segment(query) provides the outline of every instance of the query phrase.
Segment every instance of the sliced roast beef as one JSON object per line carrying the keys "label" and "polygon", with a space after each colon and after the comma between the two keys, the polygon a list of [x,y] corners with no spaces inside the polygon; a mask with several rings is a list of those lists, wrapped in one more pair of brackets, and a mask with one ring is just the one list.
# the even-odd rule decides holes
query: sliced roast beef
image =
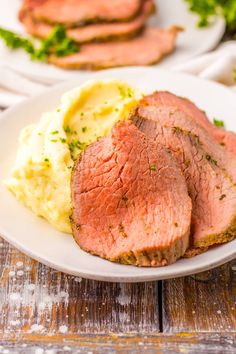
{"label": "sliced roast beef", "polygon": [[153,28],[146,28],[141,35],[130,40],[119,42],[94,43],[82,45],[78,53],[63,57],[50,56],[49,62],[63,68],[70,69],[100,69],[118,66],[143,65],[153,64],[161,60],[166,55],[172,52],[175,48],[176,36],[180,29],[177,27],[172,27],[168,29]]}
{"label": "sliced roast beef", "polygon": [[[69,29],[67,31],[67,35],[74,40],[79,43],[113,40],[123,40],[135,36],[144,26],[147,19],[154,11],[155,6],[154,5],[153,0],[144,0],[142,8],[140,14],[129,22],[111,23],[103,23],[86,25],[86,26]],[[37,37],[44,38],[48,37],[48,36],[52,30],[53,26],[49,24],[35,20],[32,15],[31,11],[25,11],[21,16],[21,21],[24,25],[28,33]]]}
{"label": "sliced roast beef", "polygon": [[236,191],[234,170],[235,160],[232,165],[231,153],[229,158],[225,153],[223,162],[222,148],[196,121],[182,111],[175,107],[172,107],[155,105],[155,97],[159,100],[158,93],[144,98],[133,114],[132,119],[136,126],[149,137],[161,144],[170,150],[180,167],[186,179],[189,193],[192,199],[193,206],[191,234],[191,249],[188,253],[192,255],[214,244],[226,242],[232,239],[236,236]]}
{"label": "sliced roast beef", "polygon": [[[222,167],[227,170],[231,177],[234,183],[236,184],[236,159],[234,155],[219,144],[217,142],[213,136],[196,120],[196,114],[193,118],[189,115],[187,110],[183,111],[182,107],[178,107],[169,103],[169,101],[165,102],[164,100],[159,101],[163,94],[157,91],[156,93],[146,97],[140,104],[140,106],[145,106],[145,112],[149,112],[150,116],[154,111],[154,114],[159,113],[166,117],[171,125],[176,125],[182,129],[189,131],[196,135],[201,137],[201,142],[204,146],[207,151],[213,151],[215,158]],[[174,99],[176,97],[178,96],[173,95]],[[189,101],[191,105],[193,104]]]}
{"label": "sliced roast beef", "polygon": [[128,21],[138,14],[142,5],[142,0],[114,0],[110,1],[104,0],[34,0],[24,0],[20,13],[20,17],[24,16],[24,13],[30,11],[34,19],[40,21],[52,24],[61,24],[69,27],[73,27],[95,22],[101,22]]}
{"label": "sliced roast beef", "polygon": [[225,149],[231,152],[236,156],[236,134],[232,132],[224,130],[224,129],[217,127],[211,123],[207,116],[205,112],[199,109],[194,103],[187,99],[182,97],[179,97],[169,92],[158,92],[155,96],[156,105],[162,106],[177,107],[188,115],[196,120],[202,127],[206,129],[208,133],[218,141],[221,145],[225,147]]}
{"label": "sliced roast beef", "polygon": [[163,146],[149,139],[131,123],[123,122],[115,125],[110,135],[89,146],[75,165],[72,178],[72,203],[73,207],[72,224],[74,238],[81,248],[91,253],[116,262],[141,266],[161,266],[172,263],[184,254],[189,242],[189,233],[191,217],[191,203],[184,178],[179,168],[172,157]]}

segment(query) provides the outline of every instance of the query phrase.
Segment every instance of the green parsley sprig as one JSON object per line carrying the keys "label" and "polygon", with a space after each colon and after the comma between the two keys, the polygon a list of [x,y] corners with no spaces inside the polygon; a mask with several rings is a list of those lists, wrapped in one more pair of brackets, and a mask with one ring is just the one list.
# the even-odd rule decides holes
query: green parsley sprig
{"label": "green parsley sprig", "polygon": [[35,50],[33,43],[28,39],[21,36],[15,33],[5,29],[1,28],[0,29],[0,39],[2,39],[8,48],[13,49],[19,49],[19,48],[23,49],[29,54],[32,56],[34,54]]}
{"label": "green parsley sprig", "polygon": [[224,128],[225,124],[224,126],[224,121],[223,120],[219,120],[215,118],[213,118],[213,123],[216,127],[220,127]]}
{"label": "green parsley sprig", "polygon": [[236,31],[236,0],[184,0],[188,3],[190,11],[197,13],[199,16],[198,27],[204,27],[208,26],[211,21],[212,17],[218,15],[222,15],[226,22],[229,31]]}
{"label": "green parsley sprig", "polygon": [[36,45],[34,41],[28,38],[26,38],[14,32],[5,29],[0,27],[0,39],[2,39],[7,47],[13,50],[22,49],[29,54],[31,59],[41,61],[46,61],[49,55],[53,54],[60,57],[75,53],[79,51],[79,46],[71,39],[67,37],[66,31],[63,26],[56,26],[51,32],[47,38],[43,40],[40,40],[39,45]]}

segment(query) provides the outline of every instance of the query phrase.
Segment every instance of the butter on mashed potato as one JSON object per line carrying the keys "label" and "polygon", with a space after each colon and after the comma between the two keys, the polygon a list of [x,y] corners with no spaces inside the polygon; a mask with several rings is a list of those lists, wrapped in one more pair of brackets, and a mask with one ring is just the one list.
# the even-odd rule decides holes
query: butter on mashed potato
{"label": "butter on mashed potato", "polygon": [[36,214],[45,218],[58,230],[69,233],[71,232],[70,218],[71,212],[71,191],[70,186],[73,163],[77,156],[91,143],[100,137],[108,134],[115,122],[127,119],[130,111],[142,96],[142,94],[125,83],[113,80],[105,80],[101,81],[91,81],[63,95],[60,106],[52,112],[43,114],[39,123],[25,127],[20,134],[20,142],[15,165],[11,178],[4,182],[10,190],[15,194],[16,198],[22,202]]}

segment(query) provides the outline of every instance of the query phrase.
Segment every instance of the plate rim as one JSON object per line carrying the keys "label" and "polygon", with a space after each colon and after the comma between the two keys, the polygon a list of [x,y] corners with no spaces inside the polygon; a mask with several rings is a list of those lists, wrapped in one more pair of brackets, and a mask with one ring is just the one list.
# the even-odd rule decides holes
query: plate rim
{"label": "plate rim", "polygon": [[[133,276],[117,276],[116,273],[109,273],[109,275],[102,275],[98,272],[94,271],[92,272],[88,270],[77,271],[72,268],[68,268],[66,269],[59,265],[53,263],[40,257],[40,256],[33,253],[26,247],[21,246],[20,244],[12,240],[12,238],[4,233],[0,226],[0,236],[11,245],[24,254],[37,261],[53,269],[66,274],[87,279],[101,281],[105,282],[124,283],[139,283],[151,281],[157,281],[178,278],[186,276],[191,275],[197,274],[214,268],[224,264],[234,259],[236,255],[232,247],[232,251],[227,257],[219,259],[218,261],[214,261],[210,262],[206,266],[200,265],[193,270],[191,268],[186,271],[182,271],[180,270],[173,275],[169,273],[169,274],[163,276],[154,274],[146,275],[142,274]],[[236,243],[236,239],[235,239],[227,243]],[[133,266],[127,265],[121,265],[128,268]],[[224,245],[223,244],[215,247],[220,247]],[[151,267],[145,267],[145,269],[149,269]],[[161,267],[157,267],[154,269],[158,269]],[[97,255],[92,257],[98,257]],[[166,269],[169,266],[165,266]],[[199,256],[195,256],[195,258]],[[144,267],[141,268],[144,269]]]}
{"label": "plate rim", "polygon": [[[83,270],[77,270],[72,267],[68,267],[64,268],[63,266],[53,263],[51,261],[41,257],[30,250],[27,246],[23,246],[15,237],[4,230],[0,223],[0,233],[3,238],[22,252],[42,263],[54,269],[77,276],[85,277],[85,278],[104,281],[121,282],[139,282],[155,280],[168,279],[175,277],[179,277],[191,274],[195,274],[205,270],[208,270],[231,260],[236,257],[236,252],[232,246],[226,257],[223,256],[216,261],[214,258],[203,266],[201,263],[194,268],[190,267],[186,270],[180,270],[171,275],[171,273],[163,275],[153,274],[143,274],[132,276],[121,276],[111,273],[101,275],[101,272],[96,273],[96,270],[92,272],[83,268]],[[107,69],[97,74],[103,76],[103,73],[126,71],[142,71],[141,75],[148,71],[151,72],[155,71],[156,76],[160,72],[164,74],[171,75],[178,77],[183,77],[205,84],[212,86],[218,86],[232,96],[232,99],[235,98],[235,93],[228,88],[221,84],[209,81],[192,75],[175,72],[171,72],[168,70],[150,67],[134,67],[130,68]],[[25,106],[30,105],[35,101],[39,100],[46,96],[50,91],[53,95],[53,92],[62,91],[68,89],[68,86],[74,86],[79,79],[78,77],[76,78],[59,84],[47,89],[42,93],[34,97],[28,99],[14,106],[0,114],[0,124],[4,119],[8,119],[8,117],[13,116],[17,111]],[[87,76],[96,76],[96,74],[88,73]],[[236,239],[230,242],[232,244],[236,244]],[[123,266],[127,268],[132,266]],[[83,80],[87,80],[86,76]],[[221,245],[217,247],[225,247]],[[156,270],[161,269],[157,267]],[[168,265],[164,268],[167,269]]]}

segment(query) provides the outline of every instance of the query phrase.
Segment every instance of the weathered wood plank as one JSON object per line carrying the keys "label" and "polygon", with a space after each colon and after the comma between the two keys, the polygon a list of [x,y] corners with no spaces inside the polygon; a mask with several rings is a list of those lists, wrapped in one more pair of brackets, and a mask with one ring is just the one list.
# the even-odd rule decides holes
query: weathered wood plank
{"label": "weathered wood plank", "polygon": [[194,276],[170,280],[163,282],[163,330],[170,333],[177,332],[202,332],[206,331],[213,332],[236,332],[236,260],[216,269]]}
{"label": "weathered wood plank", "polygon": [[70,354],[81,353],[105,354],[122,353],[139,353],[152,354],[156,353],[161,354],[175,354],[179,353],[196,354],[202,353],[207,354],[216,354],[220,353],[227,354],[231,354],[235,353],[236,342],[236,338],[234,334],[223,335],[215,333],[210,334],[205,333],[197,335],[188,335],[184,334],[175,336],[171,335],[160,335],[144,337],[102,336],[88,336],[74,335],[63,343],[59,343],[55,341],[48,343],[49,337],[45,343],[45,337],[42,337],[43,341],[33,342],[29,340],[21,343],[4,342],[0,343],[0,353],[4,353],[4,349],[7,353],[16,354],[59,354],[66,353]]}
{"label": "weathered wood plank", "polygon": [[49,339],[56,335],[59,342],[71,335],[79,333],[99,334],[108,333],[127,333],[154,334],[159,331],[158,298],[158,290],[155,282],[136,284],[125,284],[107,283],[87,280],[57,272],[35,261],[19,252],[0,238],[0,339],[5,340],[23,338],[27,335],[37,339],[40,334]]}

